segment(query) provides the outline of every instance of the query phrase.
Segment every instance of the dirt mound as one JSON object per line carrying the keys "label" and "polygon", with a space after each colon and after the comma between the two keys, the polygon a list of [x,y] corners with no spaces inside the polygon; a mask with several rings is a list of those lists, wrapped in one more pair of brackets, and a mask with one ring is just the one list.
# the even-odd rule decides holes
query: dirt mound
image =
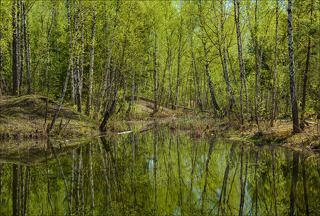
{"label": "dirt mound", "polygon": [[[54,101],[43,96],[35,95],[25,95],[27,96],[15,97],[7,97],[0,100],[0,116],[14,117],[21,117],[30,119],[37,118],[43,118],[47,115],[48,116],[52,116],[58,106],[57,102]],[[72,119],[79,118],[79,114],[67,108],[61,108],[60,115],[65,118]]]}

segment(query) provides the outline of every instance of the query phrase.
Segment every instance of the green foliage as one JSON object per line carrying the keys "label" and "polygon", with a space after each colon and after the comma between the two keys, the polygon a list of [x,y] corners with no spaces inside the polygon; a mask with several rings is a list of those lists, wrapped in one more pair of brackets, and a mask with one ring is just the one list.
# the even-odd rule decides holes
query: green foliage
{"label": "green foliage", "polygon": [[[82,104],[84,104],[88,95],[92,17],[93,11],[97,11],[95,46],[93,95],[93,110],[100,110],[96,107],[105,103],[106,98],[101,98],[104,82],[117,83],[117,88],[121,91],[120,100],[126,100],[132,94],[141,95],[158,100],[162,105],[169,106],[173,104],[199,109],[196,100],[201,101],[204,109],[212,109],[205,70],[205,56],[203,43],[208,47],[209,71],[216,93],[217,100],[223,110],[227,110],[229,105],[228,92],[219,51],[225,44],[227,52],[228,76],[238,105],[239,102],[240,82],[233,1],[204,1],[200,3],[193,1],[92,1],[70,0],[71,8],[71,30],[73,37],[73,49],[69,50],[69,34],[67,14],[67,1],[32,1],[26,0],[27,23],[31,54],[31,75],[34,92],[58,98],[61,92],[68,67],[71,53],[75,57],[83,56],[83,73]],[[278,43],[277,80],[276,87],[273,83],[275,36],[275,1],[258,0],[256,9],[255,1],[243,1],[240,5],[240,19],[243,49],[249,98],[249,109],[253,110],[253,99],[255,94],[255,78],[257,70],[255,64],[255,36],[257,40],[260,67],[259,115],[264,116],[270,115],[271,103],[271,91],[275,86],[277,94],[277,110],[280,115],[290,108],[287,102],[289,95],[287,33],[287,14],[285,1],[279,1],[279,39]],[[310,20],[311,1],[297,0],[294,4],[294,38],[297,87],[298,100],[301,100],[303,75],[305,70],[306,52],[309,36],[312,46],[307,93],[307,109],[315,111],[317,106],[319,81],[318,69],[319,61],[319,18],[319,1],[314,0],[312,24]],[[1,1],[0,12],[1,16],[0,29],[1,64],[0,72],[1,78],[7,85],[6,95],[10,93],[11,81],[12,1]],[[26,75],[24,71],[23,77],[22,94],[26,93]],[[72,98],[70,84],[67,93],[68,101]],[[158,75],[154,83],[154,69]],[[158,93],[157,98],[153,98],[155,89]],[[173,100],[177,93],[178,102]],[[200,17],[204,20],[201,28]],[[80,38],[83,30],[84,41]],[[156,67],[153,63],[156,54]],[[239,105],[235,109],[239,112]]]}

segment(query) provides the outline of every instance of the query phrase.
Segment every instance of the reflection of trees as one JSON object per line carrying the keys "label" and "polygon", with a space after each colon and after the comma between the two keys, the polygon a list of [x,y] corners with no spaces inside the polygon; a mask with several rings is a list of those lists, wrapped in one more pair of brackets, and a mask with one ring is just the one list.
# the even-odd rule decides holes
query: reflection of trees
{"label": "reflection of trees", "polygon": [[[93,215],[95,203],[94,200],[94,182],[93,167],[92,148],[92,144],[90,141],[89,148],[89,171],[90,185],[91,199],[91,203],[90,210],[92,211],[90,211],[92,215]],[[82,202],[84,203],[84,195],[83,198]],[[82,182],[83,184],[83,181]]]}
{"label": "reflection of trees", "polygon": [[235,146],[236,145],[232,144],[227,160],[227,162],[223,178],[222,188],[221,190],[219,199],[218,204],[218,215],[220,214],[220,210],[221,210],[221,214],[224,215],[226,214],[225,206],[226,202],[226,194],[228,182],[229,175],[230,169],[230,161],[232,161],[234,152]]}
{"label": "reflection of trees", "polygon": [[[99,141],[95,141],[76,147],[70,152],[58,155],[56,149],[49,149],[44,156],[48,159],[42,164],[32,166],[5,164],[0,164],[0,200],[1,204],[0,215],[30,215],[34,214],[55,215],[172,215],[176,214],[187,215],[198,215],[202,214],[221,215],[247,214],[254,215],[267,215],[302,214],[319,215],[318,204],[320,200],[318,168],[317,160],[313,157],[307,159],[304,155],[275,148],[258,148],[218,141],[196,140],[191,139],[184,135],[171,134],[159,130],[142,134],[133,134],[119,137],[115,140],[109,137],[101,137]],[[147,164],[152,160],[152,166]],[[70,204],[72,199],[72,209]]]}
{"label": "reflection of trees", "polygon": [[20,202],[19,195],[19,174],[20,166],[13,164],[12,167],[12,210],[13,216],[15,216],[19,215],[19,211],[20,205],[19,200]]}
{"label": "reflection of trees", "polygon": [[12,167],[11,183],[12,203],[12,215],[16,216],[17,215],[26,215],[27,206],[27,202],[29,193],[30,171],[29,167],[24,167],[20,165],[13,164]]}
{"label": "reflection of trees", "polygon": [[304,199],[305,207],[305,214],[308,216],[309,216],[310,213],[309,212],[308,196],[307,181],[306,173],[305,160],[305,155],[301,155],[302,157],[301,162],[302,166],[302,170],[303,186]]}
{"label": "reflection of trees", "polygon": [[157,164],[158,158],[157,154],[158,142],[158,133],[155,131],[153,135],[153,158],[154,164],[153,171],[154,191],[154,207],[153,212],[155,216],[157,213],[158,205],[157,192]]}
{"label": "reflection of trees", "polygon": [[274,149],[272,149],[272,189],[273,193],[274,205],[274,215],[277,216],[277,196],[276,183],[275,174],[276,176],[275,171],[276,173],[275,168],[275,154],[276,154]]}
{"label": "reflection of trees", "polygon": [[209,165],[211,157],[211,156],[213,149],[213,143],[214,142],[210,141],[209,148],[205,164],[205,177],[204,184],[201,197],[201,209],[202,215],[204,212],[204,205],[206,201],[206,196],[208,180],[209,170]]}
{"label": "reflection of trees", "polygon": [[297,152],[293,152],[292,169],[291,183],[290,198],[290,210],[289,215],[291,216],[295,215],[295,209],[294,207],[295,203],[296,187],[298,178],[298,174],[299,158],[299,154]]}
{"label": "reflection of trees", "polygon": [[192,208],[193,202],[192,197],[193,189],[194,177],[196,166],[196,160],[198,156],[198,143],[196,143],[193,139],[192,142],[192,147],[190,153],[189,153],[191,157],[190,159],[191,161],[191,165],[190,182],[190,186],[188,198],[189,211],[191,212],[194,209]]}
{"label": "reflection of trees", "polygon": [[239,216],[241,216],[243,215],[243,211],[244,201],[246,189],[247,180],[248,162],[248,155],[246,154],[245,172],[244,177],[243,176],[243,156],[244,150],[243,146],[241,146],[240,163],[240,190],[241,192],[240,199]]}

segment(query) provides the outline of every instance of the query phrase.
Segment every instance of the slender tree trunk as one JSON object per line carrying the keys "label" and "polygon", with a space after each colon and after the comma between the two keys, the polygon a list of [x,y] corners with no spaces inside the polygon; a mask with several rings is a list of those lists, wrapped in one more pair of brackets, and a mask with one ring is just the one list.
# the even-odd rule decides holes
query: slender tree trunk
{"label": "slender tree trunk", "polygon": [[3,80],[2,75],[2,55],[1,40],[1,31],[0,33],[0,98],[3,94],[3,93],[2,78]]}
{"label": "slender tree trunk", "polygon": [[154,42],[153,59],[153,84],[154,102],[153,113],[156,113],[158,110],[158,80],[157,57],[157,35],[155,31],[154,36]]}
{"label": "slender tree trunk", "polygon": [[20,84],[21,70],[21,66],[20,68],[21,63],[20,59],[21,59],[21,24],[21,0],[17,0],[17,15],[16,26],[17,26],[16,30],[17,46],[17,51],[16,49],[17,55],[17,62],[18,80],[18,88],[17,86],[18,95],[20,95],[20,88],[21,82]]}
{"label": "slender tree trunk", "polygon": [[[207,43],[205,40],[205,38],[201,38],[202,43],[205,57],[205,76],[207,76],[207,81],[210,93],[210,97],[212,105],[213,108],[217,115],[219,113],[220,109],[216,99],[214,87],[209,71],[209,56],[208,58],[209,51],[207,47]],[[198,6],[199,13],[200,25],[201,31],[205,32],[205,21],[203,15],[202,7],[202,3],[200,0]]]}
{"label": "slender tree trunk", "polygon": [[26,2],[22,1],[23,13],[22,15],[23,19],[23,37],[25,49],[25,62],[26,66],[27,82],[27,93],[30,94],[32,93],[32,85],[30,63],[30,46],[28,38],[28,32],[27,27],[28,29],[27,22],[27,16],[26,12],[25,3]]}
{"label": "slender tree trunk", "polygon": [[81,47],[80,64],[79,86],[80,100],[81,102],[82,100],[82,92],[83,88],[84,64],[85,50],[85,46],[84,29],[84,21],[83,14],[81,14]]}
{"label": "slender tree trunk", "polygon": [[[320,129],[320,124],[319,126],[320,116],[320,73],[318,73],[318,82],[317,87],[318,85],[318,90],[317,95],[318,93],[318,98],[316,106],[318,110],[316,118],[317,118],[317,131],[319,135]],[[319,42],[317,46],[317,50],[316,67],[316,71],[319,71],[320,61],[320,44]]]}
{"label": "slender tree trunk", "polygon": [[[304,129],[305,125],[304,115],[305,113],[306,104],[307,92],[308,74],[309,70],[309,66],[311,51],[311,36],[308,36],[307,56],[306,61],[306,66],[303,77],[303,90],[302,94],[301,111],[300,123],[301,129]],[[310,26],[312,26],[313,22],[313,4],[314,0],[311,0],[310,11]]]}
{"label": "slender tree trunk", "polygon": [[205,41],[203,45],[204,46],[205,60],[205,73],[207,77],[210,94],[210,97],[212,105],[214,109],[217,113],[220,111],[220,108],[217,102],[215,94],[214,86],[212,81],[211,78],[209,71],[209,63],[208,52]]}
{"label": "slender tree trunk", "polygon": [[235,100],[233,90],[231,86],[231,85],[229,77],[229,72],[227,60],[227,53],[226,40],[226,36],[224,30],[224,24],[226,20],[225,15],[225,2],[222,0],[220,0],[220,8],[221,12],[220,17],[220,29],[218,37],[218,43],[219,47],[218,49],[222,67],[224,80],[225,80],[227,88],[227,92],[229,95],[229,103],[228,112],[232,112],[233,107],[235,104]]}
{"label": "slender tree trunk", "polygon": [[86,110],[86,114],[89,115],[90,115],[90,113],[92,102],[93,84],[94,63],[94,52],[95,40],[96,22],[96,12],[94,9],[92,20],[92,26],[91,39],[90,56],[90,61],[89,78],[89,87],[87,103]]}
{"label": "slender tree trunk", "polygon": [[55,122],[58,117],[60,111],[63,105],[65,95],[67,90],[68,84],[70,77],[71,72],[73,63],[73,54],[72,49],[73,45],[72,38],[71,19],[70,0],[67,0],[67,10],[68,22],[69,40],[69,53],[70,51],[69,62],[67,72],[63,87],[58,107],[55,112],[52,120],[50,124],[47,129],[47,130],[48,135],[53,128],[55,123]]}
{"label": "slender tree trunk", "polygon": [[178,38],[178,51],[177,68],[177,76],[176,80],[175,97],[175,102],[174,104],[175,106],[171,108],[177,109],[176,108],[176,105],[178,105],[179,95],[180,82],[181,64],[181,59],[182,41],[182,17],[180,17],[179,33]]}
{"label": "slender tree trunk", "polygon": [[259,121],[258,102],[259,95],[260,89],[260,59],[259,52],[258,35],[258,27],[257,16],[258,4],[258,0],[256,0],[255,3],[254,17],[255,21],[254,30],[254,37],[255,55],[255,71],[256,69],[255,78],[255,85],[254,104],[255,120],[257,125],[258,131],[259,132],[261,131]]}
{"label": "slender tree trunk", "polygon": [[52,29],[53,23],[55,19],[55,14],[53,11],[52,16],[51,22],[50,24],[48,23],[49,28],[48,26],[47,39],[47,58],[46,65],[45,74],[46,90],[46,99],[45,116],[45,123],[44,121],[45,125],[47,121],[48,107],[49,94],[50,86],[49,72],[50,62],[50,51],[51,47],[50,40]]}
{"label": "slender tree trunk", "polygon": [[240,24],[240,4],[239,0],[234,0],[234,16],[236,25],[237,39],[238,55],[238,59],[240,67],[240,112],[241,124],[245,123],[244,122],[243,109],[243,88],[245,92],[246,106],[246,113],[248,110],[248,97],[246,79],[246,75],[245,66],[243,58],[242,47],[241,33]]}
{"label": "slender tree trunk", "polygon": [[[101,93],[99,95],[100,98],[105,98],[108,89],[113,81],[112,79],[111,81],[112,65],[112,56],[113,52],[114,42],[115,33],[117,28],[118,22],[118,14],[120,10],[120,1],[117,1],[116,6],[115,16],[113,17],[112,24],[113,26],[111,31],[110,40],[108,40],[108,45],[106,53],[107,53],[107,60],[105,66],[105,70],[103,82],[101,89]],[[99,114],[102,108],[102,102],[100,102],[104,100],[98,100],[97,106],[96,109],[96,113]],[[106,37],[106,31],[104,31]],[[107,18],[104,19],[107,20]],[[105,25],[107,25],[106,22]]]}
{"label": "slender tree trunk", "polygon": [[[1,41],[2,39],[2,33],[0,30],[0,97],[4,94],[3,79],[2,70],[3,72],[3,57]],[[1,6],[1,1],[0,3],[0,8]]]}
{"label": "slender tree trunk", "polygon": [[198,106],[199,106],[201,111],[203,111],[203,106],[201,98],[200,80],[199,76],[199,72],[197,66],[197,64],[194,51],[193,44],[193,40],[191,37],[191,46],[192,58],[192,62],[194,74],[195,87],[196,97],[196,102]]}
{"label": "slender tree trunk", "polygon": [[20,66],[19,83],[19,88],[20,96],[22,93],[23,75],[24,69],[24,60],[25,58],[24,53],[25,49],[24,36],[24,12],[24,0],[21,0],[20,5],[21,9],[20,22],[20,39],[19,37],[20,43]]}
{"label": "slender tree trunk", "polygon": [[12,79],[13,77],[12,83],[13,81],[12,88],[12,95],[18,95],[19,81],[18,76],[19,72],[18,63],[18,48],[19,50],[18,43],[17,33],[18,31],[17,19],[16,6],[16,0],[13,0],[12,5],[12,26],[13,30],[12,47]]}
{"label": "slender tree trunk", "polygon": [[292,110],[293,128],[293,132],[296,133],[300,132],[299,123],[299,119],[297,101],[296,97],[295,82],[294,62],[294,57],[293,38],[293,31],[292,12],[292,0],[288,0],[288,41],[289,61],[289,67],[290,85],[291,105]]}
{"label": "slender tree trunk", "polygon": [[276,106],[277,90],[277,74],[278,48],[278,34],[279,16],[279,0],[276,0],[276,22],[275,39],[275,43],[274,62],[273,74],[272,93],[272,114],[270,124],[271,127],[274,126],[274,122],[276,117],[276,110],[277,104]]}
{"label": "slender tree trunk", "polygon": [[171,65],[172,59],[172,54],[170,41],[169,36],[167,30],[166,32],[166,47],[167,45],[166,54],[167,55],[166,57],[165,66],[163,72],[161,83],[159,85],[160,92],[159,93],[159,99],[160,103],[165,101],[165,99],[163,98],[167,98],[166,95],[164,96],[165,84],[166,76],[168,72],[170,76]]}
{"label": "slender tree trunk", "polygon": [[81,25],[80,21],[81,17],[80,7],[75,0],[76,5],[75,3],[74,10],[75,10],[74,14],[74,18],[75,38],[75,43],[74,50],[75,54],[74,59],[75,57],[74,66],[73,76],[74,84],[74,95],[75,103],[77,106],[77,111],[81,113],[82,112],[81,101],[81,97],[80,84],[81,86],[80,77],[81,72],[80,59],[82,54],[81,47],[77,42],[81,36],[81,33],[79,33],[78,29],[81,29]]}

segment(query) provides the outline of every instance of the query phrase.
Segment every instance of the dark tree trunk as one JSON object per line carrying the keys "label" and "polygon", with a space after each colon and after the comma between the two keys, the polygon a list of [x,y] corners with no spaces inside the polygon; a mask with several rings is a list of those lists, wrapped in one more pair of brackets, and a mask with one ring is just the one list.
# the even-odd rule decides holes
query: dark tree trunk
{"label": "dark tree trunk", "polygon": [[24,61],[25,57],[24,54],[25,49],[24,32],[25,32],[24,27],[24,7],[24,0],[21,0],[20,3],[20,8],[21,13],[20,18],[20,39],[19,37],[20,45],[20,66],[19,83],[19,88],[20,96],[22,93],[23,75],[24,69]]}
{"label": "dark tree trunk", "polygon": [[205,72],[207,77],[210,94],[210,97],[212,105],[215,111],[218,112],[220,111],[220,108],[217,102],[215,94],[214,86],[212,81],[211,78],[209,71],[209,66],[208,51],[206,47],[206,46],[205,42],[203,46],[204,46],[205,60]]}
{"label": "dark tree trunk", "polygon": [[2,83],[3,85],[3,77],[2,73],[3,69],[3,60],[2,47],[1,43],[2,37],[2,33],[0,30],[0,97],[4,94],[3,91],[4,91],[3,87]]}
{"label": "dark tree trunk", "polygon": [[13,30],[12,47],[12,83],[12,95],[18,95],[19,81],[18,76],[19,72],[18,61],[18,48],[19,50],[18,43],[17,33],[18,31],[17,19],[16,6],[16,0],[13,0],[12,5],[12,26]]}
{"label": "dark tree trunk", "polygon": [[296,133],[300,132],[299,123],[299,119],[297,101],[296,97],[295,82],[294,62],[294,58],[293,37],[293,32],[292,11],[292,0],[288,0],[288,42],[289,62],[289,67],[290,85],[291,105],[292,110],[293,128],[293,132]]}
{"label": "dark tree trunk", "polygon": [[18,95],[20,95],[20,87],[21,83],[20,81],[21,75],[21,66],[20,68],[21,62],[20,63],[21,55],[21,36],[20,38],[21,32],[21,0],[17,0],[17,13],[16,26],[17,26],[16,30],[17,48],[16,52],[17,54],[17,62],[18,80]]}
{"label": "dark tree trunk", "polygon": [[104,113],[103,118],[103,119],[99,127],[99,128],[101,132],[105,132],[106,130],[106,126],[108,122],[108,121],[114,112],[115,110],[117,100],[116,99],[116,95],[115,98],[114,98],[109,106],[107,104],[106,109]]}
{"label": "dark tree trunk", "polygon": [[154,102],[153,113],[156,113],[158,110],[158,79],[157,56],[157,35],[155,31],[154,39],[154,43],[153,58],[153,84]]}
{"label": "dark tree trunk", "polygon": [[[306,104],[307,92],[308,74],[309,70],[309,66],[311,50],[311,36],[308,36],[307,56],[306,61],[306,66],[303,77],[303,93],[302,91],[301,114],[300,123],[301,129],[304,129],[305,125],[304,115],[305,113]],[[312,23],[313,17],[313,4],[314,0],[311,0],[310,13],[310,26],[312,26],[313,22]]]}

